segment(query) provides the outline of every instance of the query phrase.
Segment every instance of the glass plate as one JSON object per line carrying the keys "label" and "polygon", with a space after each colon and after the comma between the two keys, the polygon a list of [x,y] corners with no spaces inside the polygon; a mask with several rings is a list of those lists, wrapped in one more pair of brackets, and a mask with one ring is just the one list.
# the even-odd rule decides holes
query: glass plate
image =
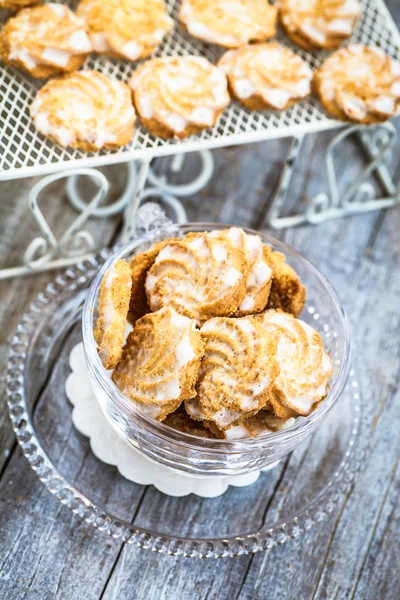
{"label": "glass plate", "polygon": [[372,408],[362,400],[354,371],[339,401],[319,430],[271,471],[262,474],[255,484],[245,488],[231,488],[222,496],[213,500],[196,497],[174,498],[164,495],[151,486],[147,488],[125,480],[114,467],[104,465],[91,454],[88,440],[76,432],[71,422],[71,407],[65,395],[65,381],[70,371],[68,360],[70,351],[81,338],[81,311],[90,281],[109,255],[104,251],[93,258],[68,269],[48,285],[26,312],[12,340],[8,366],[7,389],[9,410],[17,438],[31,466],[48,489],[64,504],[88,523],[121,541],[163,553],[193,557],[212,557],[235,556],[272,548],[300,535],[338,507],[356,476],[366,454],[367,432],[372,419]]}

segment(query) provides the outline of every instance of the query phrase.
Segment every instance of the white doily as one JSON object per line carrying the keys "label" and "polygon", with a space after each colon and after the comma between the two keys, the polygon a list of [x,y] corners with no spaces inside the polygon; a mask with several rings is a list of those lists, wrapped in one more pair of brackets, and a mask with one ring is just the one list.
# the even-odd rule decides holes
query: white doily
{"label": "white doily", "polygon": [[[159,464],[146,457],[120,438],[108,422],[97,401],[90,383],[82,343],[78,343],[72,350],[69,359],[69,363],[72,371],[65,382],[66,395],[73,406],[72,419],[77,430],[89,439],[91,448],[96,457],[103,462],[117,467],[122,476],[135,483],[143,485],[152,485],[165,494],[172,496],[185,496],[191,493],[206,498],[216,497],[224,493],[230,485],[238,487],[242,487],[250,485],[258,479],[261,471],[255,471],[240,476],[204,478],[196,477],[182,473]],[[272,469],[276,465],[271,465],[264,470]]]}

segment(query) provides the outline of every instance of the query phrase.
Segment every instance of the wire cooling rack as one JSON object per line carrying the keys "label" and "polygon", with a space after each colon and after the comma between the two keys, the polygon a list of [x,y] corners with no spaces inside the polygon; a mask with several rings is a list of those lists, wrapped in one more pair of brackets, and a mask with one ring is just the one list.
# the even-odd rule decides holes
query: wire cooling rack
{"label": "wire cooling rack", "polygon": [[[285,111],[278,113],[267,111],[262,112],[250,111],[234,102],[225,111],[216,126],[182,141],[161,139],[150,135],[139,124],[131,142],[117,151],[102,151],[88,154],[76,149],[63,149],[36,132],[29,115],[29,106],[43,82],[31,78],[15,68],[0,65],[0,180],[30,176],[79,167],[89,167],[211,148],[245,143],[301,134],[338,127],[344,124],[329,118],[315,98],[305,100]],[[357,25],[352,38],[353,42],[377,46],[393,57],[400,59],[400,35],[383,0],[363,0],[363,15]],[[166,38],[155,54],[161,56],[196,54],[204,56],[215,63],[224,51],[215,46],[201,43],[190,36],[177,24],[174,31]],[[131,62],[93,55],[89,57],[85,65],[118,80],[127,81],[136,65]],[[291,44],[281,31],[277,37],[291,47],[308,62],[313,69],[317,68],[327,54],[323,52],[308,53]],[[167,9],[171,16],[176,19],[179,11],[179,0],[166,0]],[[8,17],[7,11],[0,11],[0,22],[4,22]],[[76,2],[64,2],[73,8]]]}

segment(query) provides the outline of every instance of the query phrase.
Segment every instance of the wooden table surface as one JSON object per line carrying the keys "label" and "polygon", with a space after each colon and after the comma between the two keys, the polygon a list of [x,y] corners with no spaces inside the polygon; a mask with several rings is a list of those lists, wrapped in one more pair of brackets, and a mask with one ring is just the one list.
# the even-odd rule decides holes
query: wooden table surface
{"label": "wooden table surface", "polygon": [[[269,551],[233,559],[195,560],[171,557],[120,545],[84,523],[77,524],[77,518],[48,493],[30,468],[15,440],[7,412],[3,382],[0,413],[0,600],[64,598],[69,600],[128,599],[213,599],[268,600],[277,598],[347,600],[398,600],[400,596],[399,558],[400,554],[400,395],[398,387],[400,376],[400,208],[274,233],[299,249],[323,271],[339,292],[351,319],[363,394],[374,402],[376,415],[370,437],[372,451],[369,462],[337,511],[304,536]],[[233,223],[266,230],[265,215],[289,141],[283,140],[215,151],[216,172],[205,190],[184,201],[190,219]],[[35,181],[31,179],[0,184],[0,267],[19,265],[27,242],[38,232],[26,206],[27,192]],[[27,305],[53,276],[48,273],[2,283],[0,289],[0,365],[6,362],[9,339]],[[323,150],[332,133],[308,137],[289,193],[300,206],[324,188]],[[46,216],[56,232],[61,232],[75,214],[55,184],[45,203]],[[345,144],[338,161],[338,177],[341,186],[353,181],[357,171],[354,147],[350,141]],[[117,217],[107,221],[92,221],[90,226],[100,244],[111,244],[120,231],[121,220]],[[106,171],[114,179],[117,194],[122,176],[121,166]],[[390,0],[389,7],[400,22],[400,7],[397,0]],[[393,168],[399,181],[398,144],[394,153]]]}

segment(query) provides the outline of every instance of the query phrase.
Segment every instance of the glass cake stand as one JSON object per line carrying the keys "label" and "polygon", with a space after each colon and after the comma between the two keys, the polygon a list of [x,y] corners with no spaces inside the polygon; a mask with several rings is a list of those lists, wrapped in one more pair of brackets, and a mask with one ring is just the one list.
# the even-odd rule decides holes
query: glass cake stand
{"label": "glass cake stand", "polygon": [[[12,340],[8,364],[7,389],[9,410],[16,436],[28,461],[48,490],[73,512],[98,529],[119,541],[162,553],[192,557],[213,558],[246,554],[273,548],[303,534],[341,506],[366,457],[368,434],[373,418],[373,406],[362,398],[355,372],[351,371],[349,380],[340,398],[320,428],[273,469],[262,474],[253,485],[243,488],[232,487],[219,498],[201,498],[193,495],[183,498],[174,498],[164,495],[151,486],[142,486],[124,479],[115,468],[102,463],[91,453],[88,440],[74,429],[71,419],[72,408],[65,395],[65,382],[70,372],[68,360],[72,348],[82,339],[81,328],[82,307],[92,279],[110,255],[109,251],[103,251],[93,257],[69,268],[54,279],[29,307],[22,319]],[[151,221],[138,219],[143,231],[153,229],[157,233],[169,224],[160,215]]]}

